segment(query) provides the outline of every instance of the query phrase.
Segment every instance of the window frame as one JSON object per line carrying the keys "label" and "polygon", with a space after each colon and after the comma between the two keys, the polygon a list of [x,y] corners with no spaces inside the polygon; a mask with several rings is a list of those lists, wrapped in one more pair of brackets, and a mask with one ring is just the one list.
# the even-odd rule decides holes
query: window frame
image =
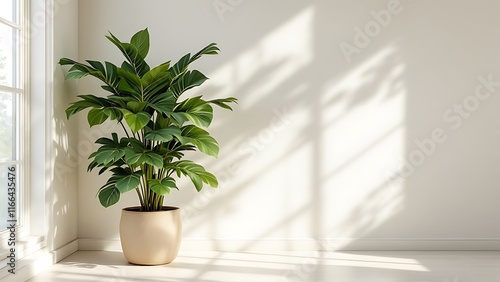
{"label": "window frame", "polygon": [[[16,179],[17,197],[17,214],[18,224],[16,227],[16,250],[18,254],[18,258],[24,256],[26,247],[22,245],[30,236],[30,178],[30,137],[30,80],[30,48],[31,50],[29,35],[30,0],[17,0],[16,6],[18,17],[17,23],[1,18],[0,19],[0,24],[17,29],[19,33],[16,45],[19,51],[18,58],[13,63],[18,64],[18,84],[13,87],[4,85],[0,85],[0,91],[10,93],[17,96],[16,106],[18,111],[17,116],[16,146],[18,146],[18,159],[13,161],[1,162],[0,166],[4,166],[17,165],[19,169]],[[0,256],[5,257],[8,253],[7,241],[10,235],[10,230],[0,230]]]}

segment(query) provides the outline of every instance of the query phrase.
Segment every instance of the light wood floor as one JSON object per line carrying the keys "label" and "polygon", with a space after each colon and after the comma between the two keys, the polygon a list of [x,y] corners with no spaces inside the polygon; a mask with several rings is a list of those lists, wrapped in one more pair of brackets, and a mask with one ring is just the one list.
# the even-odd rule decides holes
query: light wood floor
{"label": "light wood floor", "polygon": [[30,280],[28,282],[60,282],[77,281],[132,282],[138,281],[145,282],[161,281],[182,282],[238,282],[242,281],[253,282],[309,281],[320,282],[464,282],[500,282],[500,252],[319,252],[249,252],[245,253],[227,252],[181,252],[172,264],[160,266],[137,266],[128,264],[120,252],[90,251],[79,251]]}

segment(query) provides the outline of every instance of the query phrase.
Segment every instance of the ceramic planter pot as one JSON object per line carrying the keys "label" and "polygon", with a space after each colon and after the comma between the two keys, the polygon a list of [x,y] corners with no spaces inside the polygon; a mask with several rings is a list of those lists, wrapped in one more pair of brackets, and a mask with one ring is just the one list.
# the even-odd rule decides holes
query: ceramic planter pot
{"label": "ceramic planter pot", "polygon": [[182,226],[179,208],[165,206],[162,211],[148,212],[140,212],[140,207],[123,208],[120,221],[120,236],[122,248],[125,257],[131,264],[146,265],[157,265],[171,263],[176,257],[180,248]]}

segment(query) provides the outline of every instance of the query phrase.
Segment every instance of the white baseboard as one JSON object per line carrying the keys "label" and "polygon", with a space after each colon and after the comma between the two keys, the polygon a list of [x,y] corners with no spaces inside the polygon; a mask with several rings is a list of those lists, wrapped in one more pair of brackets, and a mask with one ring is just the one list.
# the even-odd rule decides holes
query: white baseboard
{"label": "white baseboard", "polygon": [[26,281],[54,264],[78,250],[78,238],[60,248],[51,252],[44,248],[16,262],[16,269],[15,274],[12,274],[7,271],[9,267],[4,267],[0,272],[0,281],[5,282],[13,282]]}
{"label": "white baseboard", "polygon": [[53,254],[53,259],[54,263],[56,263],[60,261],[75,252],[78,251],[78,245],[79,247],[78,239],[76,239],[62,247],[52,252]]}
{"label": "white baseboard", "polygon": [[101,239],[85,238],[80,238],[78,241],[79,247],[78,245],[78,250],[83,251],[121,251],[121,244],[119,240],[118,239],[112,240]]}
{"label": "white baseboard", "polygon": [[[211,240],[183,239],[181,246],[181,251],[235,251],[239,252],[250,251],[500,251],[500,239],[477,239],[473,240],[461,239],[345,239],[291,240]],[[81,238],[79,241],[79,250],[94,250],[121,251],[120,240],[104,240],[92,238]]]}

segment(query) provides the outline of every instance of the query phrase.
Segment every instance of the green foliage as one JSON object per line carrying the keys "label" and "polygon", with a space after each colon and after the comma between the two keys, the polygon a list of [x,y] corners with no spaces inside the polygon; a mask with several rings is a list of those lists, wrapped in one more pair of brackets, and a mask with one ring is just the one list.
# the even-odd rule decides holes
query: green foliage
{"label": "green foliage", "polygon": [[99,167],[99,175],[109,170],[112,174],[98,192],[98,197],[101,204],[106,207],[116,204],[122,194],[136,189],[143,212],[161,210],[165,196],[173,189],[177,189],[176,177],[188,177],[199,192],[205,183],[214,188],[218,186],[217,178],[200,165],[184,159],[184,152],[197,150],[210,156],[217,157],[219,150],[218,142],[205,130],[211,123],[213,118],[213,105],[232,110],[229,104],[238,102],[232,97],[206,101],[200,96],[191,98],[181,99],[183,92],[201,85],[209,78],[197,70],[189,70],[189,65],[203,56],[218,54],[219,50],[216,44],[212,43],[193,55],[187,54],[173,65],[168,61],[152,68],[146,63],[146,57],[149,51],[150,43],[148,30],[144,29],[134,34],[129,42],[122,42],[111,33],[106,37],[121,51],[125,58],[119,67],[113,63],[88,60],[84,64],[67,58],[60,59],[59,64],[70,66],[65,79],[78,79],[89,76],[96,78],[103,83],[102,88],[110,94],[105,97],[90,95],[79,95],[79,100],[71,104],[66,110],[67,119],[88,108],[87,119],[89,126],[96,126],[108,121],[118,122],[123,129],[123,137],[119,138],[118,133],[112,133],[111,138],[103,137],[96,140],[100,147],[90,155],[89,171]]}

